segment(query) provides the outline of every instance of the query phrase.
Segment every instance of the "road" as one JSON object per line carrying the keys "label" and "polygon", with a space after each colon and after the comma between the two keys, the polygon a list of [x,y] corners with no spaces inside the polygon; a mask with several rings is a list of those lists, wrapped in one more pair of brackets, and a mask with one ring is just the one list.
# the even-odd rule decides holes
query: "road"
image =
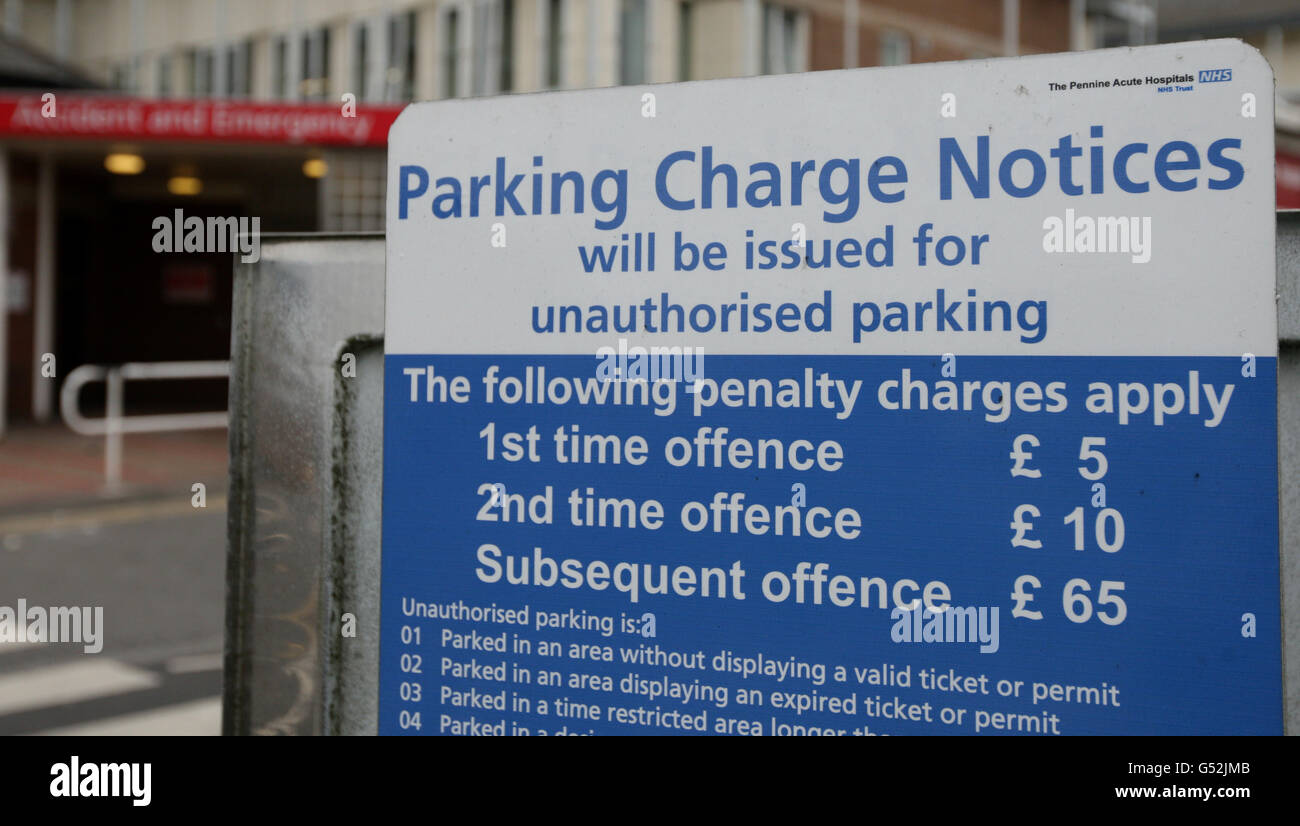
{"label": "road", "polygon": [[0,734],[219,734],[220,725],[221,663],[225,566],[225,499],[211,496],[205,509],[192,508],[187,493],[173,499],[90,505],[58,512],[38,512],[0,517],[0,608],[17,609],[20,598],[29,606],[90,606],[103,608],[102,652],[86,654],[81,644],[60,642],[30,643],[0,642]]}

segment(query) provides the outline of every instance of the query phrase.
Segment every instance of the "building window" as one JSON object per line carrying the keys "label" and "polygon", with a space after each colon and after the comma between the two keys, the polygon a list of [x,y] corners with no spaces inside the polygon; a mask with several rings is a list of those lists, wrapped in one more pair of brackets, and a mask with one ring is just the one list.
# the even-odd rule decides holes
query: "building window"
{"label": "building window", "polygon": [[479,2],[444,3],[445,11],[441,19],[439,41],[440,92],[443,97],[488,95],[512,91],[516,85],[515,44],[516,3],[512,0],[483,0]]}
{"label": "building window", "polygon": [[882,32],[880,47],[880,65],[887,66],[904,65],[910,63],[910,38],[906,33],[892,30]]}
{"label": "building window", "polygon": [[620,83],[625,85],[632,84],[641,84],[646,82],[646,0],[621,0],[619,23],[620,53]]}
{"label": "building window", "polygon": [[326,27],[321,27],[303,35],[301,46],[301,80],[300,89],[302,98],[308,100],[323,100],[329,93],[330,61],[330,30]]}
{"label": "building window", "polygon": [[692,0],[683,0],[679,5],[678,58],[678,80],[691,80],[693,69],[692,53],[694,45],[694,5]]}
{"label": "building window", "polygon": [[353,46],[353,88],[358,100],[369,100],[368,71],[369,67],[368,36],[368,25],[364,22],[360,22],[354,27]]}
{"label": "building window", "polygon": [[375,231],[384,229],[385,213],[385,187],[386,163],[384,153],[365,150],[341,150],[325,153],[324,158],[328,164],[329,174],[321,180],[320,200],[325,231]]}
{"label": "building window", "polygon": [[544,81],[547,88],[553,89],[560,88],[562,81],[561,65],[562,61],[563,0],[548,0],[546,26],[545,46],[546,50],[545,61],[545,76]]}
{"label": "building window", "polygon": [[414,98],[416,28],[416,16],[414,11],[392,16],[388,21],[387,36],[387,54],[386,99],[390,101],[408,101]]}
{"label": "building window", "polygon": [[252,41],[247,40],[228,48],[226,54],[226,91],[229,96],[246,98],[251,96],[253,69],[252,65],[253,55]]}
{"label": "building window", "polygon": [[214,88],[214,55],[210,49],[191,49],[188,53],[189,61],[189,82],[188,93],[194,97],[212,96]]}
{"label": "building window", "polygon": [[111,87],[118,91],[127,92],[131,91],[131,72],[130,65],[126,63],[120,63],[113,66],[111,74]]}
{"label": "building window", "polygon": [[156,74],[156,88],[158,97],[170,97],[173,91],[172,80],[172,59],[170,55],[163,55],[158,58]]}
{"label": "building window", "polygon": [[501,0],[501,36],[500,43],[498,88],[501,93],[513,91],[514,83],[514,37],[515,12],[513,0]]}
{"label": "building window", "polygon": [[458,72],[460,60],[459,40],[460,36],[460,11],[454,8],[447,12],[443,28],[442,59],[442,98],[452,98],[458,96]]}
{"label": "building window", "polygon": [[275,39],[273,47],[273,64],[272,93],[275,98],[282,100],[288,98],[288,41],[286,37],[280,36]]}
{"label": "building window", "polygon": [[764,74],[801,72],[800,21],[798,12],[778,5],[764,3],[763,8],[761,34],[761,70]]}

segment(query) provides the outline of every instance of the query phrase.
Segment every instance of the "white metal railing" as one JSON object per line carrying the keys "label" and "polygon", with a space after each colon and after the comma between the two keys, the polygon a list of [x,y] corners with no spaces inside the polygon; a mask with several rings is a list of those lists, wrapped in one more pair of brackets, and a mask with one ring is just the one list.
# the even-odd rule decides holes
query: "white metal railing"
{"label": "white metal railing", "polygon": [[[166,380],[212,378],[229,378],[229,361],[184,361],[177,362],[125,363],[117,366],[81,365],[68,374],[61,389],[60,404],[62,419],[71,430],[82,435],[105,436],[105,487],[111,491],[120,487],[122,468],[122,438],[124,434],[222,428],[228,427],[228,415],[226,411],[155,415],[123,416],[124,385],[127,380]],[[105,417],[94,419],[83,417],[78,408],[81,387],[96,381],[105,381],[107,391]]]}

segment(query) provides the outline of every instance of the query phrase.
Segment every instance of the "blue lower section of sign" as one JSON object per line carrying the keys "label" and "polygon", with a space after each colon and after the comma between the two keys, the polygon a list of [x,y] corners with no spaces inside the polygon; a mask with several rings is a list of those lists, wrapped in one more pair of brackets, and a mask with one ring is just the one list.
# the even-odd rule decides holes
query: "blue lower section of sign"
{"label": "blue lower section of sign", "polygon": [[[387,734],[667,734],[690,733],[993,734],[1281,734],[1282,725],[1275,360],[1230,358],[990,357],[708,356],[699,385],[680,381],[656,399],[645,384],[597,381],[592,356],[402,356],[386,357],[380,731]],[[578,394],[608,392],[604,404],[578,404]]]}

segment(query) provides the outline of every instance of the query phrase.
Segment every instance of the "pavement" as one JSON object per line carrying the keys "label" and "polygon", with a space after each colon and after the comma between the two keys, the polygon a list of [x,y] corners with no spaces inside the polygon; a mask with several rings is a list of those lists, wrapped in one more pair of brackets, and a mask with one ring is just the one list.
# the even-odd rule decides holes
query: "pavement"
{"label": "pavement", "polygon": [[105,490],[103,437],[79,436],[61,425],[29,426],[13,427],[0,442],[0,513],[166,495],[179,491],[188,492],[194,482],[203,482],[209,491],[225,489],[227,482],[227,433],[225,429],[151,434],[131,434],[123,437],[122,487],[113,493]]}
{"label": "pavement", "polygon": [[[85,644],[65,642],[0,642],[0,734],[219,734],[220,726],[221,658],[224,623],[226,440],[225,430],[125,436],[122,487],[110,492],[103,488],[103,439],[74,435],[61,426],[14,428],[0,444],[0,609],[17,609],[20,598],[28,606],[102,608],[101,652],[87,653]],[[195,507],[192,485],[205,484],[205,506]]]}

